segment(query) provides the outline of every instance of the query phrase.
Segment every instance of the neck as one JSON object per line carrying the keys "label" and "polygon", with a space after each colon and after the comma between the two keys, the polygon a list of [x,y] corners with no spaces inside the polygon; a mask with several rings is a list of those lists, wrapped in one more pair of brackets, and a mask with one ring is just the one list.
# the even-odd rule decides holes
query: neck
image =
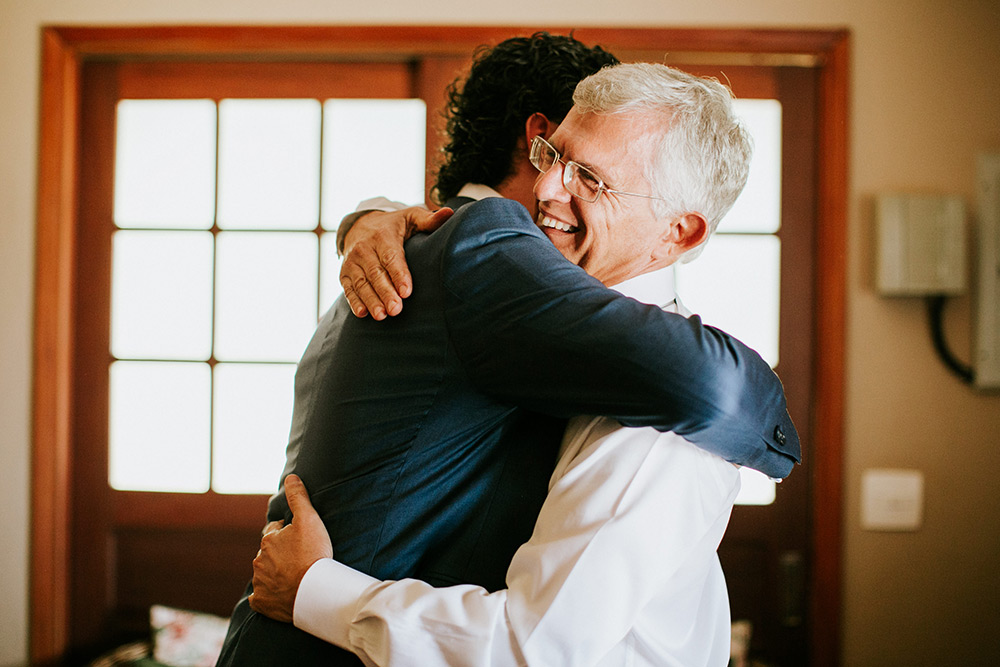
{"label": "neck", "polygon": [[529,211],[534,213],[536,204],[533,188],[538,172],[525,158],[517,161],[518,166],[512,174],[495,188],[499,193],[506,198],[514,200],[520,203]]}

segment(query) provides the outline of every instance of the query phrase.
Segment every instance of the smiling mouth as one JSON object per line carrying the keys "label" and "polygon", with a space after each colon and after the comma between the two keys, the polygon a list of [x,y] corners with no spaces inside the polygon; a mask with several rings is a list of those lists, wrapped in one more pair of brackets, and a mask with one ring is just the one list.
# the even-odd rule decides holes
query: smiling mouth
{"label": "smiling mouth", "polygon": [[577,231],[577,227],[549,217],[539,211],[537,222],[538,226],[544,228],[553,229],[564,232],[573,233]]}

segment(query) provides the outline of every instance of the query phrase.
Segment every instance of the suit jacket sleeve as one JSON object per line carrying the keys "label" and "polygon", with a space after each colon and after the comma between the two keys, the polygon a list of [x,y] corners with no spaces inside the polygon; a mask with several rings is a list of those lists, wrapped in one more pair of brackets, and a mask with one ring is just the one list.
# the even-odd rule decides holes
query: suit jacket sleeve
{"label": "suit jacket sleeve", "polygon": [[561,256],[518,203],[493,197],[465,207],[451,219],[441,273],[446,295],[445,313],[452,342],[473,382],[486,393],[518,405],[557,416],[596,414],[611,416],[628,426],[649,426],[676,433],[731,462],[751,467],[777,479],[785,477],[800,458],[799,440],[787,412],[783,389],[776,375],[758,354],[722,331],[702,324],[698,317],[686,318],[636,301],[609,289]]}

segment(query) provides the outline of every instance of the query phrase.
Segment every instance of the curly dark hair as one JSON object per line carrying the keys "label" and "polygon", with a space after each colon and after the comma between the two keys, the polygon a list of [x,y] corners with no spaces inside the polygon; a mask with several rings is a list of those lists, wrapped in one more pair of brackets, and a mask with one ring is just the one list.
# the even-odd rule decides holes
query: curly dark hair
{"label": "curly dark hair", "polygon": [[442,150],[443,158],[432,194],[438,204],[456,195],[465,183],[478,183],[496,187],[514,171],[518,138],[523,134],[525,120],[538,111],[554,122],[561,122],[572,106],[572,94],[579,81],[606,66],[617,64],[618,58],[598,46],[588,47],[571,36],[561,36],[538,32],[529,37],[510,38],[491,48],[484,46],[478,48],[468,76],[463,83],[458,79],[450,85],[447,92],[446,124],[447,142]]}

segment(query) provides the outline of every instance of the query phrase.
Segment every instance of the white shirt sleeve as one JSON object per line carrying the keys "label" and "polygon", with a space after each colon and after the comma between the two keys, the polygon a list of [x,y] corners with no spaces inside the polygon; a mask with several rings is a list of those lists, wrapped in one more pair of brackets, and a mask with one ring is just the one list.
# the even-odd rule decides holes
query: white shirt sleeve
{"label": "white shirt sleeve", "polygon": [[361,201],[356,207],[355,212],[368,212],[377,210],[386,212],[390,211],[399,210],[406,208],[411,205],[389,199],[383,196],[378,196]]}
{"label": "white shirt sleeve", "polygon": [[366,665],[430,667],[448,667],[480,665],[515,666],[524,665],[505,618],[506,590],[490,594],[481,587],[469,585],[435,588],[419,580],[380,581],[335,561],[324,558],[308,570],[299,587],[294,606],[294,624],[299,628],[356,654]]}
{"label": "white shirt sleeve", "polygon": [[[435,588],[416,580],[381,582],[328,559],[310,568],[298,589],[294,612],[294,625],[357,654],[368,665],[451,667],[462,665],[592,665],[622,642],[654,596],[670,593],[672,580],[685,579],[691,563],[713,563],[740,482],[736,468],[673,435],[646,429],[625,429],[610,420],[598,418],[579,422],[576,434],[568,439],[531,539],[516,552],[507,575],[508,590],[490,594],[475,585]],[[681,608],[675,611],[683,622],[687,611]],[[678,627],[675,632],[690,634],[690,630]],[[691,586],[682,580],[679,591]]]}

